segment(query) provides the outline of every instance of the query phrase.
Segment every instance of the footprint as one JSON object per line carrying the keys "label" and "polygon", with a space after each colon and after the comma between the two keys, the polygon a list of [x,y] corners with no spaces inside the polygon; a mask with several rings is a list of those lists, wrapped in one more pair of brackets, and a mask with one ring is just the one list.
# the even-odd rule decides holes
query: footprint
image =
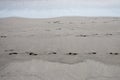
{"label": "footprint", "polygon": [[57,52],[50,52],[47,54],[57,54]]}
{"label": "footprint", "polygon": [[97,23],[94,21],[90,22],[93,23]]}
{"label": "footprint", "polygon": [[109,23],[107,22],[102,22],[105,23]]}
{"label": "footprint", "polygon": [[85,22],[81,22],[81,24],[85,24]]}
{"label": "footprint", "polygon": [[8,54],[10,55],[17,55],[19,53],[15,52],[11,52],[11,53]]}
{"label": "footprint", "polygon": [[60,23],[60,21],[55,21],[52,23]]}
{"label": "footprint", "polygon": [[105,35],[109,36],[114,34],[108,33],[106,34]]}
{"label": "footprint", "polygon": [[62,28],[58,28],[55,30],[62,30]]}
{"label": "footprint", "polygon": [[34,56],[38,55],[38,54],[31,52],[24,52],[30,55],[34,55]]}
{"label": "footprint", "polygon": [[7,50],[3,50],[6,52],[11,52],[16,51],[14,49],[11,49]]}
{"label": "footprint", "polygon": [[111,52],[108,54],[113,55],[119,55],[120,53],[115,53]]}
{"label": "footprint", "polygon": [[98,54],[95,52],[91,52],[87,54],[93,55],[91,54]]}
{"label": "footprint", "polygon": [[76,37],[87,37],[89,35],[76,35]]}
{"label": "footprint", "polygon": [[78,55],[78,53],[74,53],[71,52],[67,53],[67,55]]}
{"label": "footprint", "polygon": [[8,36],[0,36],[2,38],[6,38]]}
{"label": "footprint", "polygon": [[91,34],[94,36],[100,35],[96,33],[97,34]]}

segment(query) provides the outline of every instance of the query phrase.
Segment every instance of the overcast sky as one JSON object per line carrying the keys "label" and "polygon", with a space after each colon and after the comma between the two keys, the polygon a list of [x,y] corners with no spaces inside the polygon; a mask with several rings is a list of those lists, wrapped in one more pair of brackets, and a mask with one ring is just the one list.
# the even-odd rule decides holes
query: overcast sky
{"label": "overcast sky", "polygon": [[46,18],[51,17],[68,16],[119,16],[120,18],[120,0],[0,0],[0,17],[12,17],[17,16],[21,17],[38,18]]}

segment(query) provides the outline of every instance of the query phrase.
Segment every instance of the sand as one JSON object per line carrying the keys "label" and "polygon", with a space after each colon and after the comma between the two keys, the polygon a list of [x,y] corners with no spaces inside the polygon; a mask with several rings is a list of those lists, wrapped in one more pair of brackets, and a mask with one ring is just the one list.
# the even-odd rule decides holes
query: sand
{"label": "sand", "polygon": [[31,19],[23,18],[9,17],[11,18],[6,18],[0,19],[0,80],[120,80],[120,26],[120,18],[112,17],[61,17],[57,18],[41,19]]}

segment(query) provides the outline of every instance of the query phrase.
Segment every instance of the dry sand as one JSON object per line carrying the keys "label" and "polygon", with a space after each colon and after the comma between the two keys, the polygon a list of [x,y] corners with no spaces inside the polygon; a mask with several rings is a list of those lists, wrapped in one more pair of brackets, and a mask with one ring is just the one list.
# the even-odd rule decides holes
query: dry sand
{"label": "dry sand", "polygon": [[0,19],[0,80],[120,80],[120,18],[116,18],[110,17],[112,18],[102,17],[62,17],[58,18],[42,19],[34,19],[18,18],[12,17],[10,18],[6,18]]}

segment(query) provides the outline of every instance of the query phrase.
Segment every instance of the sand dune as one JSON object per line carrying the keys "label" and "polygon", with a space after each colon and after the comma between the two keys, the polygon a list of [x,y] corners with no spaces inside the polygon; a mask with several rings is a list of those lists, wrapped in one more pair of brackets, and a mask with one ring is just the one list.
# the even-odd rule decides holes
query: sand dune
{"label": "sand dune", "polygon": [[6,18],[0,19],[0,80],[119,80],[120,78],[120,26],[119,28],[120,22],[120,18],[110,17],[109,18],[105,17],[62,17],[58,18],[40,19],[36,19],[18,18],[13,17],[9,18]]}

